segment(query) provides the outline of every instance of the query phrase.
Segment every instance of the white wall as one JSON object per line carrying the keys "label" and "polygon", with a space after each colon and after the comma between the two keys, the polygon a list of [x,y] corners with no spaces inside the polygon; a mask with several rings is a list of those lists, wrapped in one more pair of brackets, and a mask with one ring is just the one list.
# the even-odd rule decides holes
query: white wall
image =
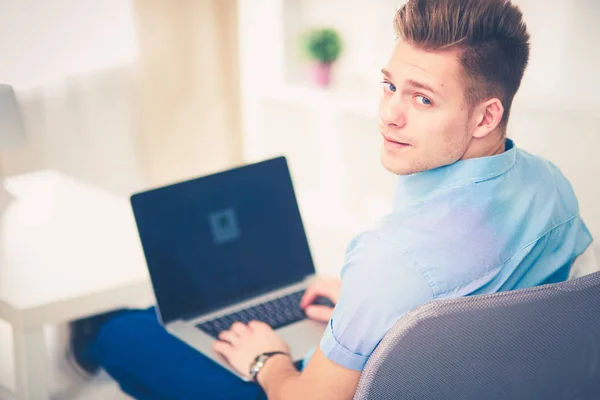
{"label": "white wall", "polygon": [[131,6],[132,0],[54,0],[50,1],[28,0],[0,0],[0,54],[3,60],[0,64],[0,82],[10,84],[19,89],[31,88],[62,80],[69,76],[96,71],[133,61],[137,54],[137,47]]}
{"label": "white wall", "polygon": [[120,194],[126,194],[141,184],[143,177],[137,163],[133,131],[137,90],[133,66],[138,54],[131,0],[111,0],[99,2],[92,0],[59,0],[50,2],[31,0],[0,0],[0,51],[3,61],[0,65],[0,81],[15,87],[24,116],[28,143],[20,148],[8,149],[0,151],[0,170],[9,175],[44,168],[55,168]]}

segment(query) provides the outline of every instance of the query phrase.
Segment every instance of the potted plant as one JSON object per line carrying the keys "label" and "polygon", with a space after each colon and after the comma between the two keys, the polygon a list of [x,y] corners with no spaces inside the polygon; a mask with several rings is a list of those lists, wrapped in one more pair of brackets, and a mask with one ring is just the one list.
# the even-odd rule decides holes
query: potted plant
{"label": "potted plant", "polygon": [[343,45],[340,37],[336,31],[330,28],[314,29],[306,34],[304,46],[309,58],[315,61],[312,67],[311,74],[312,79],[318,86],[325,87],[329,86],[331,75],[331,66],[338,58],[342,50]]}

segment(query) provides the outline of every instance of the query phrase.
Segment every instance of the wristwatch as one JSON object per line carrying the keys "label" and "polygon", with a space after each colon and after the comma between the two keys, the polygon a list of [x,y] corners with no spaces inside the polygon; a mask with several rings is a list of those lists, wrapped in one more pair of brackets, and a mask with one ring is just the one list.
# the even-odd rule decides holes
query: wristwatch
{"label": "wristwatch", "polygon": [[285,355],[291,358],[290,354],[284,352],[278,351],[268,352],[258,355],[250,365],[249,374],[253,382],[257,382],[257,376],[258,372],[262,369],[268,359],[273,356],[279,354]]}

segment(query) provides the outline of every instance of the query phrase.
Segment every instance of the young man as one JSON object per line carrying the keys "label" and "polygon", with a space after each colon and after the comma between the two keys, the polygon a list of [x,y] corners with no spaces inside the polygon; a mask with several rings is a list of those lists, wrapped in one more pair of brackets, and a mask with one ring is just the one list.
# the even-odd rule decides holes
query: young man
{"label": "young man", "polygon": [[[383,73],[379,128],[383,143],[382,161],[385,168],[399,175],[394,211],[370,230],[359,235],[349,246],[340,280],[321,280],[308,290],[301,302],[309,317],[329,322],[321,343],[299,372],[287,355],[288,347],[264,322],[236,323],[222,334],[213,349],[226,357],[234,368],[246,375],[254,358],[264,353],[282,352],[268,357],[256,376],[258,385],[241,381],[164,332],[151,311],[124,312],[106,322],[90,346],[90,354],[134,397],[146,399],[179,398],[254,398],[266,394],[269,399],[352,399],[366,360],[391,326],[409,310],[432,300],[518,289],[567,279],[573,261],[590,245],[592,238],[579,216],[577,201],[568,181],[553,164],[520,150],[506,136],[510,108],[528,62],[529,37],[519,9],[506,0],[410,0],[396,14],[394,22],[398,40]],[[335,309],[307,305],[318,295],[325,295],[337,303]]]}

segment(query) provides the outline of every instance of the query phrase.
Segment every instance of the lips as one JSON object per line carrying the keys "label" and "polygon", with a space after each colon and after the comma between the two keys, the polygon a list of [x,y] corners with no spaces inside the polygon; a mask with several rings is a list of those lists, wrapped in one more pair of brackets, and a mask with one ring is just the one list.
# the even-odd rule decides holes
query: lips
{"label": "lips", "polygon": [[389,136],[384,135],[382,134],[385,140],[391,143],[397,144],[399,145],[408,146],[409,144],[396,139]]}

